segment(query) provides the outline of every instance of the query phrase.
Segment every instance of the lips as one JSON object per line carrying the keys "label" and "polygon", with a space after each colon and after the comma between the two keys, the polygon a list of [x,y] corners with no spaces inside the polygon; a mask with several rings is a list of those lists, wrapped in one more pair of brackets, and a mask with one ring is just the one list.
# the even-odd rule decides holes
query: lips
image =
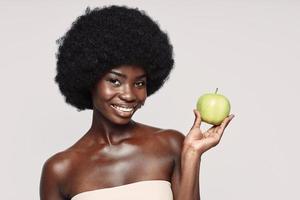
{"label": "lips", "polygon": [[137,104],[133,105],[116,104],[111,104],[111,107],[123,116],[126,115],[124,116],[129,116],[133,114],[134,111],[137,106]]}

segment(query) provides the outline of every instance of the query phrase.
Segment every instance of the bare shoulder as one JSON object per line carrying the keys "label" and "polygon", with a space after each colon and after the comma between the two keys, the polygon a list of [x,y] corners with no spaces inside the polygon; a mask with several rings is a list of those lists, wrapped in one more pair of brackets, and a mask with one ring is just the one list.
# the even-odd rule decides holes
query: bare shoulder
{"label": "bare shoulder", "polygon": [[41,196],[45,195],[49,196],[50,194],[54,196],[60,196],[58,195],[64,196],[64,190],[63,186],[65,185],[65,182],[70,172],[74,162],[76,159],[76,154],[72,151],[67,150],[55,154],[46,160],[43,166],[40,183],[40,192]]}
{"label": "bare shoulder", "polygon": [[172,129],[163,129],[159,131],[158,130],[159,136],[159,137],[163,138],[171,148],[174,153],[177,154],[177,155],[181,153],[182,148],[185,137],[186,136],[182,133],[176,130]]}
{"label": "bare shoulder", "polygon": [[182,148],[183,142],[185,138],[185,135],[179,131],[172,129],[163,129],[155,127],[142,124],[139,124],[142,126],[151,133],[151,135],[156,137],[157,141],[155,142],[160,142],[164,144],[176,154],[180,153]]}
{"label": "bare shoulder", "polygon": [[45,161],[43,168],[43,170],[45,170],[50,173],[54,173],[52,174],[55,175],[59,178],[62,178],[66,172],[67,172],[70,167],[74,156],[75,156],[73,152],[68,150],[64,151],[62,151],[57,153],[53,155]]}

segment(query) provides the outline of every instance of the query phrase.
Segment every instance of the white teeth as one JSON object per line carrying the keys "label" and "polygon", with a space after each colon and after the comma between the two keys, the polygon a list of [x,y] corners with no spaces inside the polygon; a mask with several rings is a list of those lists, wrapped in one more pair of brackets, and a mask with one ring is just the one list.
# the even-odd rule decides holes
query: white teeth
{"label": "white teeth", "polygon": [[129,112],[133,111],[134,108],[132,107],[121,107],[116,105],[112,105],[113,107],[123,112]]}

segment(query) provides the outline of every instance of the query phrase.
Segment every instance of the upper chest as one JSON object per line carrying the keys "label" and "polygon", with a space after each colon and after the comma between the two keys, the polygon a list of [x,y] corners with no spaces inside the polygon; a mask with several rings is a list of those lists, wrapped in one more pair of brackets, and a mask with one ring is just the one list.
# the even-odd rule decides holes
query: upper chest
{"label": "upper chest", "polygon": [[168,180],[170,181],[173,169],[174,161],[174,157],[166,139],[162,137],[153,137],[142,138],[144,140],[130,140],[122,142],[122,144],[110,146],[104,146],[94,147],[83,153],[77,158],[75,166],[70,173],[67,186],[68,193],[75,194],[84,191],[121,185],[142,180]]}

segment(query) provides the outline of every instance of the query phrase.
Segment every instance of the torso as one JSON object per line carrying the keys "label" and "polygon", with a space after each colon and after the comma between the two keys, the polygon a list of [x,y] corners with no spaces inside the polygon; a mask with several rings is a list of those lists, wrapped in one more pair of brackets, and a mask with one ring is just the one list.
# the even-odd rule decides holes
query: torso
{"label": "torso", "polygon": [[174,165],[174,152],[173,152],[169,141],[170,135],[166,132],[153,127],[141,126],[139,136],[124,140],[117,145],[109,146],[105,144],[99,144],[83,139],[84,141],[80,141],[64,152],[65,160],[64,158],[65,177],[62,188],[63,193],[67,195],[70,198],[81,192],[118,186],[130,183],[146,180],[165,180],[171,182],[171,178]]}

